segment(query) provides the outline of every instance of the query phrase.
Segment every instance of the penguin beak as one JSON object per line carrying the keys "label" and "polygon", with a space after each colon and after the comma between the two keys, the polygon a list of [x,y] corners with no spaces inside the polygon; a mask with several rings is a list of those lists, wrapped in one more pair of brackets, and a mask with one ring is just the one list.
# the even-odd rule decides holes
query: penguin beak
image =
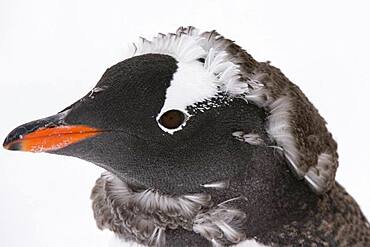
{"label": "penguin beak", "polygon": [[58,150],[70,145],[95,136],[103,132],[102,130],[84,125],[69,125],[65,124],[64,119],[68,112],[65,111],[52,116],[27,123],[20,126],[11,131],[4,141],[3,146],[5,149],[12,150],[17,150],[31,152],[45,152]]}

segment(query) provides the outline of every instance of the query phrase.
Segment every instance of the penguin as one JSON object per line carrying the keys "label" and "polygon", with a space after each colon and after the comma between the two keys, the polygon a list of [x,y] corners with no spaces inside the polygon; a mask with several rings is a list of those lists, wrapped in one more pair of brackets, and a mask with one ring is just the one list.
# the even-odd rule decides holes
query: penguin
{"label": "penguin", "polygon": [[128,242],[144,246],[329,246],[333,247],[356,246],[370,246],[370,225],[356,202],[335,179],[338,162],[337,145],[320,114],[299,88],[268,62],[259,62],[234,42],[214,31],[202,32],[193,27],[181,27],[174,33],[160,34],[150,41],[142,38],[127,58],[107,70],[94,88],[79,100],[55,115],[21,125],[9,133],[3,145],[6,149],[33,152],[44,152],[75,157],[88,161],[107,170],[97,180],[91,194],[93,213],[98,228],[111,230],[124,244]]}

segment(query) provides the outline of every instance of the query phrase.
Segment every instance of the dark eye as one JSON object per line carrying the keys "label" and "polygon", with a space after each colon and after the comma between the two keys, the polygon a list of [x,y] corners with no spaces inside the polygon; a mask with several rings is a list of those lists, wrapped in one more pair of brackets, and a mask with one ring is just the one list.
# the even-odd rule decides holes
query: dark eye
{"label": "dark eye", "polygon": [[161,125],[168,129],[175,129],[179,127],[184,123],[185,119],[185,114],[182,112],[178,110],[170,110],[166,112],[160,117],[159,122]]}

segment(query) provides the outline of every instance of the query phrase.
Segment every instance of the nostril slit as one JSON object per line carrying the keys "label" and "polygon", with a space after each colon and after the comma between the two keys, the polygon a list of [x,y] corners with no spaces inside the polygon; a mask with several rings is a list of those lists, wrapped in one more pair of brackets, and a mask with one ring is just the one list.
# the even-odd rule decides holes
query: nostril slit
{"label": "nostril slit", "polygon": [[11,142],[17,139],[23,138],[24,135],[28,132],[27,128],[23,126],[23,127],[15,129],[14,132],[11,132],[8,137],[9,138],[9,142]]}

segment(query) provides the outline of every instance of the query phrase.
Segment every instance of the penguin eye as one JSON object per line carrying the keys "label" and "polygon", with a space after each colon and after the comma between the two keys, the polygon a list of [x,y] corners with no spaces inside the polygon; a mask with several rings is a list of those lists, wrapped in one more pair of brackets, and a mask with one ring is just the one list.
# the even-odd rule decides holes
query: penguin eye
{"label": "penguin eye", "polygon": [[186,119],[186,118],[185,114],[181,111],[177,110],[170,110],[162,114],[162,115],[159,120],[159,123],[163,126],[168,129],[175,129],[179,127],[183,124]]}

